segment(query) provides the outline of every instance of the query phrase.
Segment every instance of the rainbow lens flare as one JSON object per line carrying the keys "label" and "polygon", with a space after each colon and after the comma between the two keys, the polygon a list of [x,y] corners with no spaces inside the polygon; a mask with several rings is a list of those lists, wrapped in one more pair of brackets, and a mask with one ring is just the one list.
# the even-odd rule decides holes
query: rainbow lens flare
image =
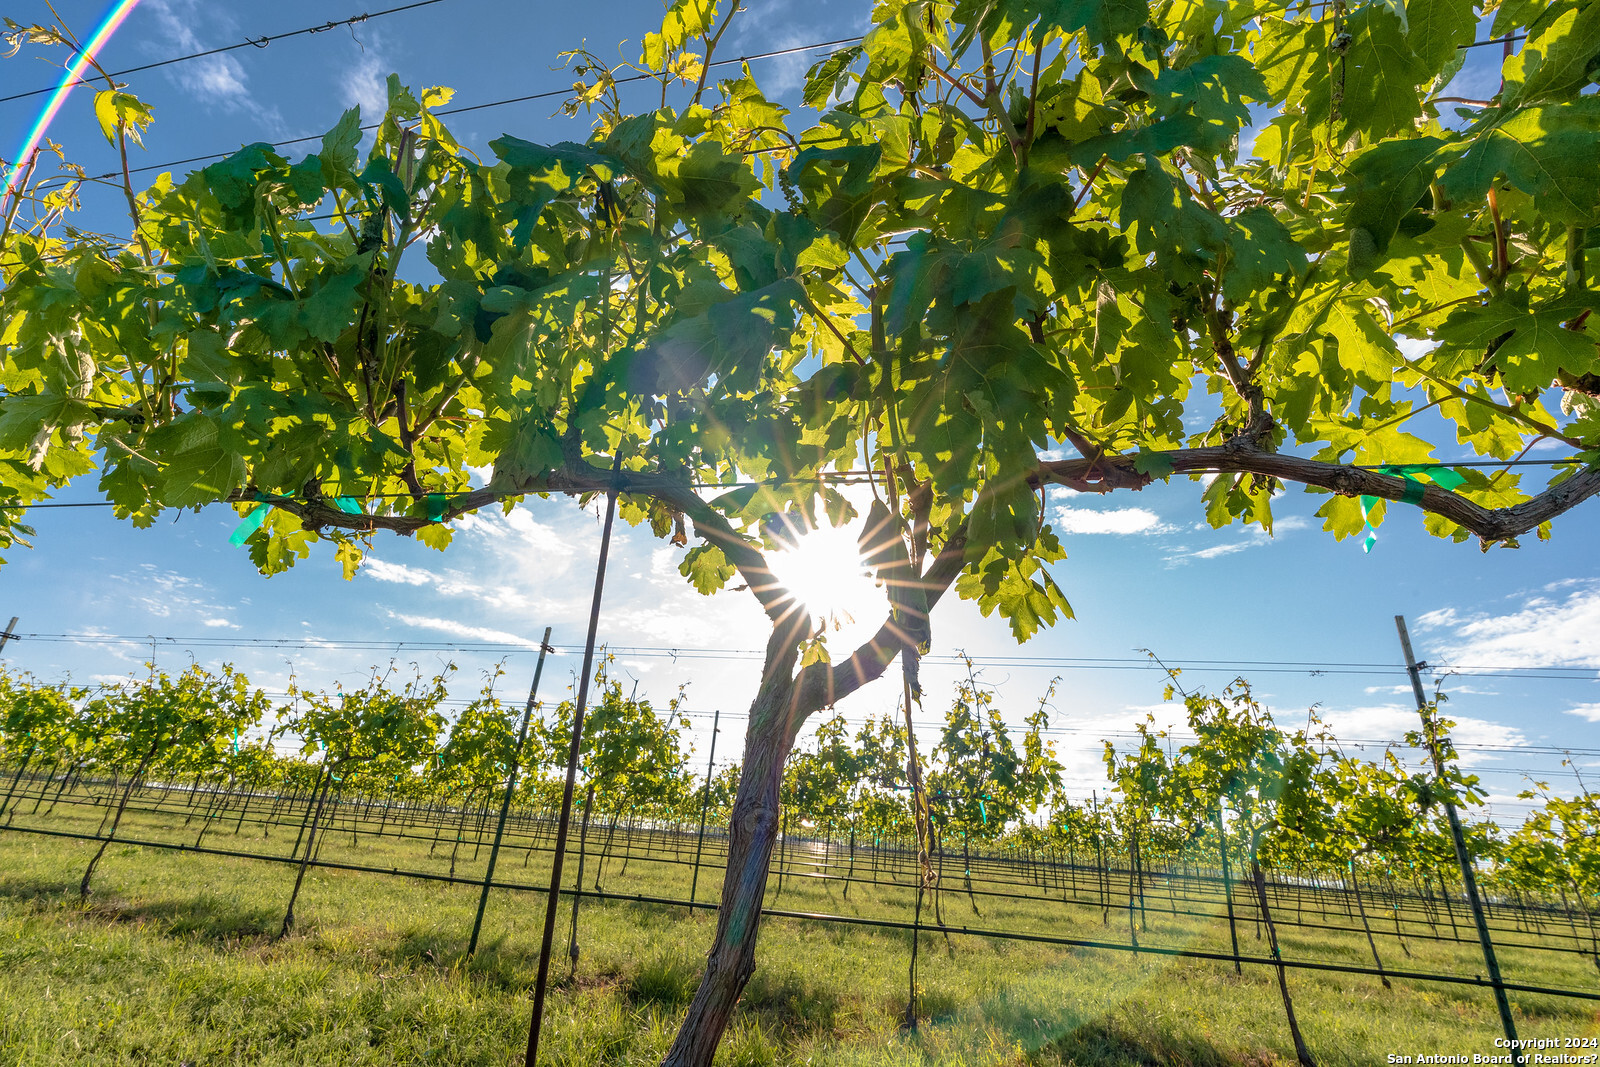
{"label": "rainbow lens flare", "polygon": [[44,139],[47,130],[73,88],[80,82],[92,59],[137,6],[140,0],[117,0],[78,54],[65,70],[60,83],[50,96],[37,119],[27,133],[5,178],[5,197],[20,197],[22,176],[29,161]]}

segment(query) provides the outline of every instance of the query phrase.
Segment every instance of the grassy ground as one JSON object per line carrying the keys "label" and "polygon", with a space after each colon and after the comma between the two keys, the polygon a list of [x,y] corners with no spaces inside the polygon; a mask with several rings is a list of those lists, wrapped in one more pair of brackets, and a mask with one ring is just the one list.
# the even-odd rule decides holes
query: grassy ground
{"label": "grassy ground", "polygon": [[[113,844],[101,865],[89,907],[78,906],[77,885],[93,843],[0,831],[0,1064],[510,1064],[522,1059],[543,899],[528,893],[494,892],[477,958],[462,960],[478,897],[475,887],[314,868],[307,874],[294,935],[275,940],[295,871],[289,866]],[[1064,1064],[1268,1064],[1294,1061],[1273,971],[1257,967],[1236,978],[1228,965],[957,936],[922,935],[921,1026],[903,1033],[909,933],[771,918],[764,927],[757,969],[718,1062],[737,1065]],[[650,1064],[660,1059],[697,981],[713,916],[653,905],[585,900],[580,915],[582,952],[574,979],[560,960],[540,1058],[545,1064]],[[1480,989],[1402,982],[1385,992],[1375,978],[1290,971],[1289,980],[1306,1040],[1320,1064],[1383,1064],[1389,1054],[1489,1053],[1499,1030],[1491,998]],[[1103,939],[1126,935],[1126,913],[1103,926],[1100,910],[1026,901],[984,901],[981,921],[955,894],[945,904],[948,921]],[[1513,994],[1522,1037],[1600,1037],[1594,1003]],[[845,913],[909,915],[893,890],[870,893],[791,877],[779,907]],[[431,869],[444,863],[443,848],[429,861],[426,841],[361,838],[334,833],[322,858]],[[1581,957],[1512,953],[1507,969],[1524,982],[1594,989],[1595,967]],[[1462,947],[1409,939],[1410,960],[1391,936],[1379,944],[1393,968],[1477,973]],[[1227,944],[1226,924],[1151,914],[1140,941],[1215,949]],[[1302,929],[1285,930],[1286,956],[1371,962],[1363,939]],[[687,897],[689,868],[633,862],[626,879],[613,867],[605,888]],[[125,836],[176,841],[185,832],[181,813],[137,813],[124,825]],[[294,831],[276,827],[266,843],[248,823],[239,838],[217,830],[206,844],[287,851]],[[47,825],[93,832],[101,811],[62,808]],[[506,876],[541,880],[541,856],[502,858]],[[701,899],[714,894],[720,871],[701,873]],[[1244,923],[1245,952],[1265,954]],[[557,942],[564,944],[569,918],[564,908]]]}

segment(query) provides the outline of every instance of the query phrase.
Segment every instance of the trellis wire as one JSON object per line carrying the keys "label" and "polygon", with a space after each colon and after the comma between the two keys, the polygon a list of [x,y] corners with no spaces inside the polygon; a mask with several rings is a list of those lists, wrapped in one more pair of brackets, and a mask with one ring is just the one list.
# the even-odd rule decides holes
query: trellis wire
{"label": "trellis wire", "polygon": [[[1275,967],[1280,962],[1269,957],[1163,946],[1147,942],[1135,944],[999,929],[988,929],[950,923],[934,926],[919,922],[770,907],[762,909],[765,916],[861,926],[880,929],[982,937],[1108,951],[1137,952],[1151,955]],[[239,859],[292,864],[362,873],[384,874],[435,882],[480,886],[516,891],[549,892],[550,885],[503,879],[490,879],[396,867],[385,867],[293,854],[286,856],[120,835],[117,839],[126,845]],[[1292,969],[1363,975],[1493,988],[1494,982],[1478,977],[1286,958],[1282,965]],[[677,908],[715,910],[718,904],[643,893],[629,893],[588,890],[578,886],[560,888],[558,892],[575,899],[585,897],[600,900],[660,905]],[[1600,993],[1515,982],[1501,982],[1500,987],[1507,991],[1600,1001]],[[104,841],[104,835],[43,827],[12,824],[4,828],[26,834],[92,841]],[[1324,924],[1283,922],[1288,925],[1355,932],[1351,927],[1328,927]],[[900,890],[911,890],[913,886],[902,882],[878,883],[868,879],[857,879],[859,883],[888,885]],[[171,787],[145,786],[168,797],[178,791]],[[39,794],[41,799],[54,783],[53,777],[44,782]],[[1062,899],[1061,903],[1092,906],[1092,901]],[[305,797],[308,810],[319,798],[314,791]],[[1464,945],[1472,943],[1472,938],[1439,938]],[[1562,951],[1545,946],[1506,945],[1550,951]],[[1054,898],[1034,896],[1025,898],[1045,904]],[[1426,936],[1412,929],[1404,936],[1421,939]],[[904,847],[896,850],[902,859],[911,854]],[[1125,880],[1131,886],[1134,872],[1130,869]],[[1114,873],[1108,863],[1100,868],[1106,873]],[[1275,892],[1284,889],[1282,882],[1274,882]],[[22,792],[23,799],[33,796],[32,789]],[[1216,918],[1208,912],[1184,912]],[[21,804],[11,804],[13,818]],[[1424,907],[1421,901],[1412,901],[1416,908]],[[1588,955],[1584,949],[1565,949]],[[330,816],[330,826],[339,816]],[[160,807],[148,810],[168,812]],[[529,821],[525,811],[521,821]],[[339,801],[335,809],[345,806]]]}

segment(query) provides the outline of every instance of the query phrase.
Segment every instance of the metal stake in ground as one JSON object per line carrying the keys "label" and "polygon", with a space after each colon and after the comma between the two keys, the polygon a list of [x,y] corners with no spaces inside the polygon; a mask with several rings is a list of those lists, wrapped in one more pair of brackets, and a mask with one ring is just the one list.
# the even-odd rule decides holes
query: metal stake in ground
{"label": "metal stake in ground", "polygon": [[[932,885],[937,893],[937,879],[929,857],[933,844],[927,797],[921,774],[912,714],[913,693],[909,672],[903,672],[903,689],[909,776],[911,780],[915,827],[917,834],[917,890],[914,917],[912,947],[908,980],[908,1002],[902,1027],[913,1032],[917,1029],[917,967],[920,942],[920,919],[925,889]],[[916,653],[908,648],[901,656],[909,657]],[[937,918],[937,897],[935,904]]]}
{"label": "metal stake in ground", "polygon": [[8,640],[17,638],[17,634],[14,632],[19,618],[14,616],[10,620],[4,632],[0,634],[0,650],[3,650]]}
{"label": "metal stake in ground", "polygon": [[1237,976],[1242,976],[1236,925],[1232,882],[1227,849],[1228,849],[1227,834],[1222,812],[1222,806],[1220,800],[1214,812],[1219,844],[1219,851],[1232,948],[1233,962]]}
{"label": "metal stake in ground", "polygon": [[518,758],[525,744],[531,715],[536,703],[536,695],[546,655],[550,650],[551,627],[547,626],[540,644],[540,651],[518,735],[515,749],[511,755],[506,788],[490,855],[467,953],[469,959],[475,953],[509,810],[516,786],[519,769]]}
{"label": "metal stake in ground", "polygon": [[714,719],[706,783],[701,813],[694,869],[691,888],[690,913],[693,913],[702,853],[713,772],[716,742],[719,731],[720,709],[714,711]]}
{"label": "metal stake in ground", "polygon": [[[538,1046],[560,890],[560,882],[569,828],[586,703],[595,647],[599,615],[616,507],[617,492],[614,481],[607,493],[607,506],[598,561],[584,656],[579,683],[562,803],[554,848],[541,950],[537,972],[525,1067],[536,1067]],[[620,446],[612,467],[613,475],[620,470],[621,458]]]}
{"label": "metal stake in ground", "polygon": [[[1455,805],[1447,793],[1443,799],[1455,852],[1463,879],[1464,890],[1473,916],[1505,1036],[1516,1064],[1525,1064],[1526,1057],[1521,1048],[1477,886],[1474,870]],[[1396,614],[1395,621],[1415,698],[1424,728],[1424,738],[1440,785],[1444,785],[1445,769],[1437,744],[1437,721],[1427,702],[1404,617]]]}

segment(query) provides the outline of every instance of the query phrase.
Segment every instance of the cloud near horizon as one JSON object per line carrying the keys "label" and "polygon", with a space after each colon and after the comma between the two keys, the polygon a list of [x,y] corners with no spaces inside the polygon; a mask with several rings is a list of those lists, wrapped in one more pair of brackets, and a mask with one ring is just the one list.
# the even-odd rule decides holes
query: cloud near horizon
{"label": "cloud near horizon", "polygon": [[1503,614],[1464,614],[1449,606],[1418,616],[1417,629],[1436,633],[1427,640],[1431,658],[1463,672],[1499,667],[1600,667],[1600,582],[1588,581],[1579,582],[1565,581],[1548,586],[1541,592],[1565,595],[1537,595],[1527,598],[1519,610]]}

